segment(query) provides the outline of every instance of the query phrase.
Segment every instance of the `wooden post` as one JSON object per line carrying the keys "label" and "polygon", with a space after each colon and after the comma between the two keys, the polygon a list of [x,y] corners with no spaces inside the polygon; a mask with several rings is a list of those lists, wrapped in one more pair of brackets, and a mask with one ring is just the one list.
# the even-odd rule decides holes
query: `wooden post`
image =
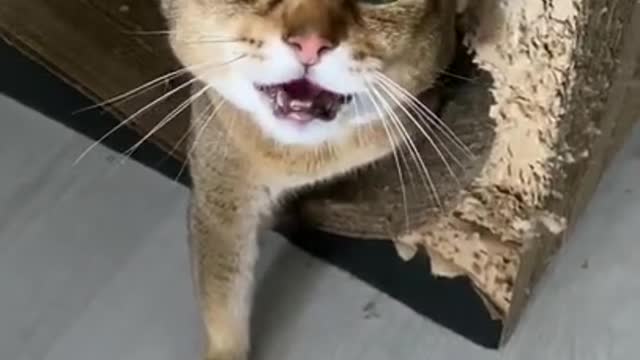
{"label": "wooden post", "polygon": [[[594,190],[606,165],[640,115],[640,3],[633,0],[526,0],[511,0],[502,2],[478,1],[472,15],[473,30],[466,38],[481,73],[461,88],[445,107],[442,118],[469,148],[474,156],[469,156],[441,133],[442,141],[461,162],[452,177],[430,143],[424,142],[421,147],[443,206],[437,207],[431,190],[422,186],[407,185],[403,195],[392,159],[304,198],[301,208],[307,222],[324,231],[354,237],[394,240],[400,256],[409,259],[422,247],[431,255],[434,275],[469,277],[493,315],[504,322],[503,340],[509,337],[537,281]],[[409,226],[406,225],[405,206],[409,208]]]}

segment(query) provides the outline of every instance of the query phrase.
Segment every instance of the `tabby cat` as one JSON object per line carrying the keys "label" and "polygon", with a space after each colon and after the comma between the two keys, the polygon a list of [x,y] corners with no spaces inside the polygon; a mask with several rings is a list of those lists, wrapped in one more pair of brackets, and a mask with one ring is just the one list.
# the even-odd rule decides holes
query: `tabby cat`
{"label": "tabby cat", "polygon": [[254,266],[258,255],[256,240],[259,229],[287,194],[341,175],[385,157],[395,155],[395,150],[419,132],[432,113],[415,96],[430,88],[452,58],[455,46],[455,15],[465,4],[460,0],[162,0],[163,11],[168,20],[171,45],[178,59],[194,77],[191,147],[189,157],[193,186],[190,214],[190,239],[194,277],[209,341],[205,356],[206,360],[246,360],[250,349],[249,324],[252,300]]}

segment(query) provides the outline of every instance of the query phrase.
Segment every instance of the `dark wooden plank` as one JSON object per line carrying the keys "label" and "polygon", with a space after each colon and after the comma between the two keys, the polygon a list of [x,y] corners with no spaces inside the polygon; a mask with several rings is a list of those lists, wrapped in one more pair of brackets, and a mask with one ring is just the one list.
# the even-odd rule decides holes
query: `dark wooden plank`
{"label": "dark wooden plank", "polygon": [[[98,102],[113,98],[179,67],[163,37],[134,35],[133,32],[144,29],[158,30],[165,26],[155,0],[139,0],[130,3],[111,0],[91,0],[61,1],[33,0],[5,2],[0,8],[0,34],[19,49]],[[187,92],[180,92],[136,117],[130,125],[145,134],[151,129],[167,114],[186,98]],[[176,86],[176,82],[161,85],[128,100],[108,106],[120,119],[124,119]],[[157,132],[154,141],[167,150],[171,150],[183,135],[188,127],[188,110]],[[175,153],[179,159],[184,156],[184,145]]]}

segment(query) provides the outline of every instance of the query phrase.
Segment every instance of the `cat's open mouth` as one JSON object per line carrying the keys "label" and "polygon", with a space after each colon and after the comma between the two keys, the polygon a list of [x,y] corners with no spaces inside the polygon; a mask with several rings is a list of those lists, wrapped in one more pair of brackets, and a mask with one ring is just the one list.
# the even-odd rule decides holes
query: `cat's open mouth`
{"label": "cat's open mouth", "polygon": [[281,84],[261,86],[256,86],[258,90],[264,94],[268,99],[273,109],[274,115],[279,118],[293,121],[302,124],[315,120],[330,121],[334,119],[341,107],[351,101],[352,96],[337,94],[322,88],[312,83],[306,79],[302,78],[291,82]]}

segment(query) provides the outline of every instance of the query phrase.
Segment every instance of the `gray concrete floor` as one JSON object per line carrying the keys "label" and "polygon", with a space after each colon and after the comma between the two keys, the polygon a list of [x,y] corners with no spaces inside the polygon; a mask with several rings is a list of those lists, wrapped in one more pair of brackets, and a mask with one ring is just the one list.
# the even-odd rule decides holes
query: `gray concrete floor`
{"label": "gray concrete floor", "polygon": [[[0,360],[197,360],[200,329],[189,277],[185,227],[186,190],[149,169],[130,161],[121,166],[113,152],[100,146],[76,167],[71,164],[91,142],[26,107],[0,96]],[[640,129],[636,129],[633,139],[613,164],[576,230],[540,287],[515,337],[501,353],[482,349],[422,318],[400,304],[333,267],[313,259],[272,234],[265,234],[256,322],[256,359],[271,360],[297,359],[440,360],[490,360],[494,359],[527,360],[625,360],[638,358],[640,332]],[[362,313],[363,305],[374,300],[379,317],[367,319]]]}

